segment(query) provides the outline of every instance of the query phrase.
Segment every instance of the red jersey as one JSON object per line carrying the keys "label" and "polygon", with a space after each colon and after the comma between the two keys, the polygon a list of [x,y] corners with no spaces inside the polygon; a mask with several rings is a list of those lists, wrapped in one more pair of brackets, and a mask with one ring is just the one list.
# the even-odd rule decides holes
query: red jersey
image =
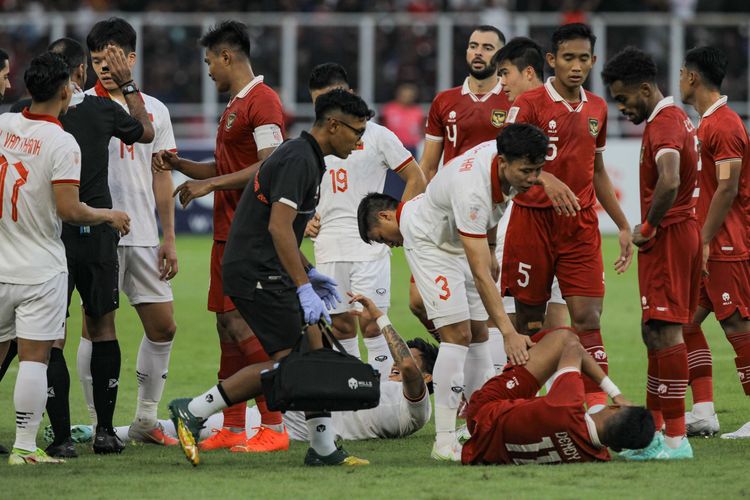
{"label": "red jersey", "polygon": [[[258,161],[258,147],[254,133],[257,128],[266,125],[274,125],[278,127],[282,136],[276,138],[276,144],[282,143],[284,130],[284,118],[280,99],[272,89],[263,83],[263,76],[257,76],[229,102],[219,121],[215,152],[216,170],[217,176],[236,172],[250,166]],[[219,190],[214,193],[214,241],[227,241],[230,225],[243,190]]]}
{"label": "red jersey", "polygon": [[718,164],[734,160],[741,160],[742,164],[738,192],[733,204],[722,225],[711,242],[709,259],[719,261],[738,261],[750,258],[750,245],[748,228],[750,221],[750,155],[747,131],[740,117],[727,106],[727,97],[723,96],[706,111],[701,119],[697,134],[700,145],[699,185],[700,191],[697,207],[698,221],[703,225],[718,184],[716,170]]}
{"label": "red jersey", "polygon": [[471,92],[469,86],[468,76],[463,85],[439,93],[432,102],[427,119],[425,138],[429,141],[443,142],[443,164],[447,164],[452,159],[479,144],[497,138],[500,128],[504,125],[510,104],[506,95],[502,91],[502,85],[499,81],[495,87],[484,95],[476,95]]}
{"label": "red jersey", "polygon": [[[553,76],[544,85],[526,92],[516,98],[508,116],[507,123],[528,123],[538,126],[549,138],[549,147],[544,170],[554,175],[567,184],[570,189],[578,196],[581,207],[585,209],[594,206],[596,202],[593,183],[595,153],[604,151],[606,143],[607,105],[604,100],[580,87],[580,103],[571,106],[552,86]],[[534,208],[545,208],[553,206],[541,186],[534,186],[530,190],[515,197],[513,202],[519,205]]]}
{"label": "red jersey", "polygon": [[654,190],[658,179],[657,159],[663,154],[676,151],[680,157],[680,184],[675,201],[662,220],[659,226],[665,226],[695,217],[695,208],[698,194],[697,190],[698,170],[697,139],[695,129],[690,119],[682,109],[674,105],[673,97],[666,97],[658,103],[648,120],[644,131],[640,156],[640,174],[641,220],[645,220],[652,203]]}
{"label": "red jersey", "polygon": [[580,372],[572,368],[558,373],[548,395],[529,399],[503,399],[485,403],[476,417],[471,439],[464,445],[462,452],[462,464],[549,464],[604,461],[610,460],[609,452],[600,442],[593,422],[584,409],[584,387]]}

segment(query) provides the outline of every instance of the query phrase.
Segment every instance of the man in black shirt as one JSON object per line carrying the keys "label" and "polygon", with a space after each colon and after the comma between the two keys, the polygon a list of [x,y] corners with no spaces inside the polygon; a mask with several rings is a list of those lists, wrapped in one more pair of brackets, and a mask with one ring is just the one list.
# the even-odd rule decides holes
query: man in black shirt
{"label": "man in black shirt", "polygon": [[[252,188],[245,189],[234,216],[223,260],[224,293],[230,297],[242,316],[255,333],[272,361],[248,366],[195,399],[185,398],[172,401],[169,406],[184,451],[189,461],[196,466],[199,460],[195,441],[207,417],[234,403],[245,401],[261,394],[261,373],[289,354],[299,338],[303,324],[314,325],[323,317],[331,322],[327,310],[339,298],[333,281],[317,272],[309,263],[299,249],[307,221],[314,213],[318,198],[320,181],[325,170],[324,156],[331,154],[343,159],[362,144],[361,139],[372,112],[361,98],[340,88],[319,96],[315,104],[316,119],[310,133],[305,132],[297,139],[286,141],[262,164],[255,176]],[[329,413],[306,414],[311,446],[305,458],[305,465],[365,465],[369,462],[353,456],[335,445],[335,437]],[[317,327],[309,327],[307,337],[312,350],[322,347],[321,335]]]}
{"label": "man in black shirt", "polygon": [[[111,99],[83,94],[81,90],[85,83],[87,68],[86,54],[81,44],[69,38],[62,38],[52,43],[48,49],[62,56],[71,69],[71,81],[76,88],[67,113],[60,118],[64,130],[74,136],[81,149],[81,172],[79,196],[81,201],[94,208],[113,208],[108,183],[109,140],[115,136],[129,145],[137,142],[150,143],[154,137],[154,130],[149,119],[142,99],[138,93],[129,94],[127,99],[130,115]],[[62,239],[65,246],[68,268],[68,300],[69,306],[73,288],[78,288],[85,314],[85,326],[92,339],[110,340],[115,338],[114,311],[119,307],[118,265],[117,248],[119,234],[106,223],[95,226],[76,226],[63,223]],[[64,341],[57,341],[52,349],[48,369],[48,395],[47,409],[54,434],[54,441],[45,451],[55,457],[75,457],[76,453],[71,440],[68,399],[70,380],[63,353]],[[93,444],[96,453],[119,453],[124,447],[114,433],[111,422],[116,398],[116,387],[110,388],[110,380],[119,378],[119,367],[105,361],[106,367],[96,370],[92,359],[92,376],[95,371],[101,374],[92,384],[84,384],[84,388],[100,385],[104,390],[93,389],[98,423],[98,437]],[[111,58],[110,66],[113,78],[119,83],[133,81],[123,53]],[[31,102],[23,100],[12,107],[11,111],[20,111]]]}

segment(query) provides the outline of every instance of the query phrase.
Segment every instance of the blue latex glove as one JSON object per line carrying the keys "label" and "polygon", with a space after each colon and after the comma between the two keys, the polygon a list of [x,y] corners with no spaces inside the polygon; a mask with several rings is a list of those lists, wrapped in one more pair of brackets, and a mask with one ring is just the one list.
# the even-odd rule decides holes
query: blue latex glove
{"label": "blue latex glove", "polygon": [[308,278],[316,294],[322,299],[326,306],[326,308],[330,310],[335,308],[336,304],[341,302],[342,300],[337,290],[337,283],[331,278],[320,273],[313,267],[307,273]]}
{"label": "blue latex glove", "polygon": [[307,283],[297,288],[297,293],[303,312],[304,321],[308,324],[316,324],[322,316],[327,322],[331,322],[330,316],[326,309],[322,300],[316,293],[311,283]]}

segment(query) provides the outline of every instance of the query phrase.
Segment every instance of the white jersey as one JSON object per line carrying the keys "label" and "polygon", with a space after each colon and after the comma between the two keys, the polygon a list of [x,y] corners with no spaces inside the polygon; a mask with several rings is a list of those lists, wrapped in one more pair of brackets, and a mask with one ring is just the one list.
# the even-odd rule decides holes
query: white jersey
{"label": "white jersey", "polygon": [[0,115],[0,235],[0,282],[27,285],[40,284],[67,270],[65,249],[61,240],[61,222],[57,214],[53,185],[60,183],[80,184],[80,149],[73,136],[63,130],[59,121],[51,116],[33,114],[26,111],[22,113],[7,113]]}
{"label": "white jersey", "polygon": [[[429,395],[426,390],[424,397],[418,401],[410,401],[403,395],[403,383],[384,379],[380,386],[380,400],[378,406],[370,409],[355,411],[331,412],[332,421],[336,434],[345,440],[353,440],[387,438],[401,438],[412,434],[424,426],[429,420],[431,416],[431,407]],[[292,440],[308,441],[307,428],[303,412],[285,412],[284,421]]]}
{"label": "white jersey", "polygon": [[489,229],[497,225],[507,207],[509,200],[516,194],[514,189],[508,197],[502,193],[498,169],[496,141],[492,140],[480,144],[453,159],[442,168],[430,182],[424,195],[411,209],[407,224],[408,230],[404,232],[404,247],[409,248],[411,237],[431,241],[435,246],[448,253],[460,255],[464,253],[460,236],[485,238]]}
{"label": "white jersey", "polygon": [[[176,151],[175,139],[168,109],[162,102],[146,94],[141,93],[155,132],[154,140],[150,144],[136,143],[129,146],[117,138],[112,138],[109,145],[109,186],[112,198],[113,208],[124,211],[129,214],[131,222],[130,233],[120,239],[119,246],[137,246],[150,247],[159,245],[159,235],[156,217],[156,204],[153,189],[153,175],[151,169],[152,155],[161,150]],[[100,95],[104,94],[103,87],[98,86],[86,91],[87,94]],[[127,104],[117,101],[124,109],[128,112]]]}
{"label": "white jersey", "polygon": [[413,160],[411,153],[405,148],[393,132],[383,126],[369,122],[362,138],[363,147],[352,152],[346,160],[330,155],[325,157],[326,170],[320,186],[320,198],[316,211],[320,215],[321,223],[320,231],[314,242],[315,262],[320,263],[344,261],[374,261],[389,255],[389,248],[383,244],[365,244],[358,235],[357,208],[362,198],[372,192],[382,192],[385,184],[386,174],[389,169],[398,172]]}

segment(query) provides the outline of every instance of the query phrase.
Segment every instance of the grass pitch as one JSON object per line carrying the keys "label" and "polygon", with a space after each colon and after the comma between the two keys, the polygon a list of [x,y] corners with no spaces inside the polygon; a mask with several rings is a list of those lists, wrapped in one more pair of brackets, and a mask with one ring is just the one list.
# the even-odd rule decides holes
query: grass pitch
{"label": "grass pitch", "polygon": [[[627,463],[617,460],[607,464],[548,466],[467,467],[433,462],[429,457],[434,428],[431,423],[415,435],[402,440],[347,442],[346,449],[371,461],[371,466],[353,469],[312,469],[301,466],[307,444],[293,443],[289,452],[255,456],[224,451],[201,454],[202,464],[195,469],[186,462],[179,449],[130,444],[120,456],[96,456],[86,445],[77,445],[80,457],[61,466],[11,467],[0,460],[0,499],[31,498],[302,498],[576,498],[596,496],[602,498],[693,498],[711,496],[718,498],[750,496],[746,469],[750,441],[692,438],[695,460],[678,463]],[[174,397],[197,395],[215,383],[219,357],[214,315],[206,310],[210,238],[179,237],[180,272],[173,282],[178,329],[168,380],[159,416],[167,418],[166,403]],[[609,355],[612,378],[632,401],[645,401],[645,350],[640,339],[640,312],[635,265],[622,277],[609,271],[616,255],[616,239],[604,238],[604,252],[607,269],[607,292],[601,328]],[[723,432],[733,431],[750,418],[750,402],[743,396],[734,368],[733,353],[716,322],[711,318],[704,326],[714,357],[715,399]],[[136,397],[135,358],[143,330],[132,307],[124,304],[118,313],[117,325],[122,351],[122,370],[115,424],[124,426],[133,418]],[[408,271],[401,250],[394,251],[391,320],[405,338],[425,334],[408,310]],[[87,413],[75,370],[76,332],[80,331],[80,312],[73,307],[69,330],[72,334],[65,351],[71,373],[71,403],[72,423],[87,423]],[[0,385],[0,442],[10,447],[14,439],[13,388],[17,366],[13,365]]]}

